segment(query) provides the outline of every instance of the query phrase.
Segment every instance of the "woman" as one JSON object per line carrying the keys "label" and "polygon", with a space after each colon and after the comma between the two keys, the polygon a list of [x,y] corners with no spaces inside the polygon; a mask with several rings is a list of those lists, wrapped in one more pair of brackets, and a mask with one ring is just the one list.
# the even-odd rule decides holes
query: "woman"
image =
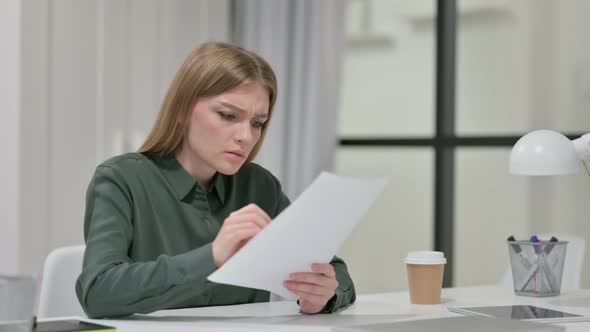
{"label": "woman", "polygon": [[[174,308],[235,304],[268,301],[270,294],[266,291],[212,283],[205,278],[221,266],[249,240],[262,230],[289,204],[279,182],[270,172],[251,162],[261,146],[270,121],[277,94],[277,80],[269,64],[257,55],[236,46],[222,43],[206,43],[194,50],[179,69],[166,95],[154,127],[139,151],[111,158],[97,167],[87,192],[84,231],[86,247],[82,272],[76,283],[77,296],[87,315],[93,318],[121,316]],[[284,285],[299,298],[300,310],[305,313],[333,312],[355,301],[355,290],[344,262],[336,257],[328,264],[313,264],[311,272],[292,273]]]}

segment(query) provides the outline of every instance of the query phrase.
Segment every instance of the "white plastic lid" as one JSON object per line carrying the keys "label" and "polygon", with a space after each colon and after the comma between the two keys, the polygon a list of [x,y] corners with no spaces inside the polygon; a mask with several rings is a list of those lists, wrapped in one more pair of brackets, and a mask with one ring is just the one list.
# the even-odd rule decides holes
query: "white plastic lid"
{"label": "white plastic lid", "polygon": [[446,259],[443,252],[435,251],[413,251],[408,253],[406,258],[404,262],[407,264],[416,264],[427,265],[442,264],[446,264]]}

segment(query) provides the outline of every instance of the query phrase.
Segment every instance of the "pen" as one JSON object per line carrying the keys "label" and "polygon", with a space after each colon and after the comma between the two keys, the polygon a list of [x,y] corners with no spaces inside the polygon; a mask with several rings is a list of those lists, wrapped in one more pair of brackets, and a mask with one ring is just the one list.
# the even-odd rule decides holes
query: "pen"
{"label": "pen", "polygon": [[516,290],[517,289],[521,291],[524,291],[527,286],[529,283],[537,273],[539,267],[538,263],[534,263],[530,268],[528,268],[526,276],[523,278],[520,285],[516,286]]}
{"label": "pen", "polygon": [[[546,255],[546,261],[550,272],[551,271],[557,271],[560,267],[558,266],[561,260],[560,258],[560,254],[558,251],[557,254],[549,255],[552,250],[553,249],[558,245],[555,243],[560,241],[554,236],[553,235],[549,241],[550,242],[554,244],[547,244],[545,249]],[[553,284],[556,288],[554,289],[557,289],[557,280],[555,280],[555,274],[550,274],[553,279]]]}
{"label": "pen", "polygon": [[[545,251],[548,255],[555,246],[555,244],[547,244],[545,247],[544,251]],[[554,236],[553,235],[549,241],[550,242],[558,242],[558,239]]]}
{"label": "pen", "polygon": [[[527,258],[523,256],[522,251],[522,247],[521,249],[520,245],[513,243],[515,244],[510,244],[510,246],[519,257],[523,266],[528,270],[532,265]],[[515,240],[514,235],[513,237],[512,235],[508,237],[507,241],[510,242],[514,242]]]}
{"label": "pen", "polygon": [[[550,291],[556,290],[556,282],[550,272],[547,268],[545,261],[546,253],[550,251],[554,247],[554,243],[548,251],[546,246],[545,250],[541,251],[541,245],[533,245],[535,252],[537,255],[538,266],[546,280],[549,287]],[[534,243],[541,243],[541,240],[535,235],[530,236],[530,241]]]}
{"label": "pen", "polygon": [[[525,269],[526,273],[525,277],[521,279],[515,277],[515,289],[520,291],[524,291],[530,281],[536,273],[538,269],[538,264],[536,263],[532,264],[523,254],[522,249],[520,245],[515,243],[509,243],[509,245],[514,251],[519,258],[521,263],[521,266]],[[507,239],[508,242],[516,242],[514,236],[509,236]],[[515,275],[520,275],[517,271]],[[513,265],[513,269],[515,268]]]}
{"label": "pen", "polygon": [[[541,243],[541,242],[536,235],[532,235],[530,238],[530,242],[535,243]],[[541,249],[542,248],[538,245],[533,245],[534,249],[536,254],[539,254]]]}

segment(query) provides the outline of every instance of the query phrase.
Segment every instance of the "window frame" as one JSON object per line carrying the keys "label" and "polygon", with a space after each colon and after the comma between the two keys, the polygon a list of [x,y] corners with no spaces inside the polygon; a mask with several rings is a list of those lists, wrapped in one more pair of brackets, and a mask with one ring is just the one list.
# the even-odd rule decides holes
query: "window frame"
{"label": "window frame", "polygon": [[[443,287],[454,287],[454,254],[455,178],[455,155],[458,148],[469,147],[493,148],[498,147],[512,147],[526,132],[519,136],[504,135],[488,136],[458,136],[455,129],[456,117],[456,106],[455,102],[456,92],[456,76],[457,0],[436,0],[436,60],[435,107],[436,127],[433,137],[398,137],[394,136],[378,138],[366,137],[349,137],[341,136],[338,141],[339,147],[429,147],[433,149],[435,154],[434,181],[434,210],[433,218],[434,240],[433,249],[444,252],[447,259],[444,275]],[[581,137],[582,133],[564,133],[571,140]]]}

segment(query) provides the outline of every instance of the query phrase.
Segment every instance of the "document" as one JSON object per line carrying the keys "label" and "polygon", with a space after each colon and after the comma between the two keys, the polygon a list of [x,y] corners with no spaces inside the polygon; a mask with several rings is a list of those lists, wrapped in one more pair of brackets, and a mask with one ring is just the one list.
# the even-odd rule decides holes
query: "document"
{"label": "document", "polygon": [[297,199],[223,265],[207,278],[213,282],[266,290],[290,300],[298,298],[283,286],[283,281],[288,280],[291,272],[311,272],[311,263],[329,263],[347,237],[382,191],[388,181],[386,178],[376,179],[363,179],[343,177],[323,172],[314,181]]}

